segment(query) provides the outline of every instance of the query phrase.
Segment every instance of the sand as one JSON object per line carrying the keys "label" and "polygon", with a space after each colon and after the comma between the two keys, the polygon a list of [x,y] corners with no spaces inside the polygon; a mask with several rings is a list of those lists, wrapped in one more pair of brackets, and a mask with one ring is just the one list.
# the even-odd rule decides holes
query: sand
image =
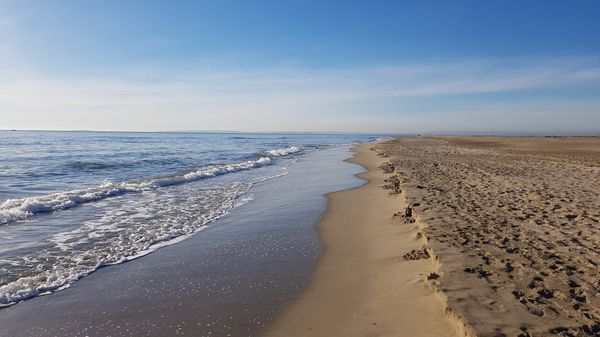
{"label": "sand", "polygon": [[434,254],[427,246],[427,239],[423,234],[424,224],[412,215],[407,215],[403,193],[399,193],[393,181],[386,181],[393,173],[385,173],[380,166],[387,161],[371,149],[373,143],[359,146],[353,161],[366,167],[369,171],[358,176],[369,181],[359,188],[329,194],[328,210],[318,225],[319,234],[327,248],[318,263],[308,290],[265,332],[264,336],[285,337],[302,336],[344,337],[359,336],[461,336],[465,334],[465,328],[462,322],[446,310],[445,296],[436,289],[439,264]]}
{"label": "sand", "polygon": [[[440,259],[439,286],[446,296],[450,309],[481,336],[600,336],[600,137],[401,137],[375,146],[389,161],[388,170],[397,174],[398,186],[409,201],[416,205],[413,210],[427,226],[425,234],[433,251]],[[403,249],[405,243],[398,239],[396,249]],[[397,336],[412,336],[398,331]],[[399,302],[395,306],[408,305]]]}

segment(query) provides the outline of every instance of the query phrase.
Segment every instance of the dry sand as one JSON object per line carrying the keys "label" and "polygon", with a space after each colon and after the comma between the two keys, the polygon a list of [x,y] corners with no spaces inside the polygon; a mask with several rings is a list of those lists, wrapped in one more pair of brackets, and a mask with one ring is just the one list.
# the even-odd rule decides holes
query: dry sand
{"label": "dry sand", "polygon": [[359,146],[353,161],[366,167],[369,171],[359,176],[369,181],[360,188],[329,194],[329,208],[317,227],[326,246],[326,251],[319,262],[309,288],[306,293],[265,332],[266,336],[282,337],[307,336],[335,337],[370,336],[408,336],[413,337],[460,336],[465,334],[463,323],[447,312],[444,295],[436,290],[437,276],[439,265],[434,255],[427,247],[427,241],[423,233],[424,224],[410,214],[405,214],[405,201],[402,193],[398,191],[394,181],[386,180],[392,175],[383,171],[380,167],[386,160],[371,150],[372,144]]}
{"label": "dry sand", "polygon": [[[414,211],[429,226],[424,230],[430,245],[441,261],[439,285],[447,297],[449,307],[481,336],[600,336],[600,137],[551,138],[547,137],[451,137],[444,138],[403,137],[379,144],[375,147],[389,159],[388,171],[394,170],[401,189],[409,201],[415,204]],[[416,274],[409,283],[398,284],[398,289],[389,289],[390,301],[399,301],[393,306],[405,307],[411,303],[402,298],[408,288],[421,284]],[[404,234],[394,236],[396,249],[404,249]],[[363,231],[360,235],[377,236],[359,225],[351,227],[353,231]],[[374,217],[389,214],[393,207],[372,212]],[[416,327],[427,322],[428,317],[414,317]],[[399,329],[396,336],[414,336]],[[412,299],[417,303],[421,301],[420,294]],[[325,235],[325,242],[337,240]],[[398,225],[397,231],[410,231]],[[376,201],[386,204],[384,199]]]}

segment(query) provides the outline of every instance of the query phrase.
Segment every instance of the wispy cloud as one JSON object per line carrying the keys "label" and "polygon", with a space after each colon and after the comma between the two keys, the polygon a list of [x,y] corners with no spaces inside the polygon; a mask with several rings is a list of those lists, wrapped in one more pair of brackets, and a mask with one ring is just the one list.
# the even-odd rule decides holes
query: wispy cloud
{"label": "wispy cloud", "polygon": [[[146,67],[116,75],[85,78],[58,78],[50,76],[5,74],[0,80],[0,128],[105,129],[167,130],[180,129],[296,130],[335,131],[397,131],[442,130],[444,125],[451,129],[493,129],[494,125],[506,129],[537,130],[537,125],[524,125],[514,121],[514,111],[518,111],[522,121],[530,121],[529,116],[547,116],[548,128],[571,130],[591,124],[581,118],[593,118],[600,126],[600,98],[593,96],[585,98],[565,96],[559,99],[543,93],[578,88],[600,88],[600,60],[595,58],[560,58],[546,59],[486,60],[455,60],[406,65],[393,65],[321,70],[288,67],[232,71],[199,66],[175,70],[162,67]],[[506,97],[495,97],[496,94],[523,94],[538,93],[530,99],[506,102]],[[466,96],[486,94],[486,100],[470,101]],[[564,116],[582,110],[587,111],[576,120]],[[458,119],[465,120],[462,126],[447,123]]]}

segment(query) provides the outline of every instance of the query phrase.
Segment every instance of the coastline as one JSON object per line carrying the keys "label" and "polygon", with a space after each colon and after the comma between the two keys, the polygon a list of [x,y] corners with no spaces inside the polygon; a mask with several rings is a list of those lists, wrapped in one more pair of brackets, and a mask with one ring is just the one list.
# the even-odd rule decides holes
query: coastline
{"label": "coastline", "polygon": [[[287,166],[287,175],[254,185],[249,196],[253,199],[237,207],[205,229],[176,244],[163,247],[141,258],[100,269],[76,282],[69,288],[44,296],[38,296],[0,310],[0,336],[23,337],[62,336],[171,336],[180,335],[203,336],[257,336],[267,326],[305,290],[321,250],[321,245],[314,226],[326,209],[326,194],[360,185],[362,181],[354,176],[363,169],[342,161],[350,155],[349,146],[334,146],[301,156],[291,165]],[[84,205],[66,212],[85,210],[90,205]],[[191,184],[204,185],[206,181]]]}
{"label": "coastline", "polygon": [[[420,220],[409,222],[394,214],[404,211],[407,204],[402,193],[389,193],[382,188],[388,177],[379,167],[387,161],[372,150],[374,143],[357,145],[351,162],[365,167],[367,171],[356,176],[368,182],[360,187],[329,194],[327,211],[317,226],[321,240],[326,248],[315,269],[307,291],[270,326],[264,332],[264,337],[291,336],[460,336],[466,335],[464,323],[447,311],[445,296],[437,290],[435,276],[439,270],[439,262],[427,246],[427,240],[423,232],[424,224]],[[429,256],[425,257],[413,253],[426,249]]]}
{"label": "coastline", "polygon": [[39,296],[0,311],[0,324],[9,336],[50,336],[54,335],[93,336],[126,336],[134,332],[155,336],[186,334],[202,336],[450,336],[506,336],[597,335],[600,331],[597,237],[600,218],[600,137],[399,137],[355,146],[353,154],[348,146],[334,147],[297,158],[285,176],[254,186],[250,202],[238,207],[201,233],[130,262],[101,269],[65,289],[48,296]]}

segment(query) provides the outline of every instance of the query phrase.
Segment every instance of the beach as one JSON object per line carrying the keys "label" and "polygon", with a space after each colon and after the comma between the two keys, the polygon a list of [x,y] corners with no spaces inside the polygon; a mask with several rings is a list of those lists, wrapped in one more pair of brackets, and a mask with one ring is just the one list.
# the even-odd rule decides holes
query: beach
{"label": "beach", "polygon": [[358,176],[369,181],[365,186],[329,195],[328,211],[317,227],[326,249],[317,266],[309,287],[302,297],[286,311],[264,336],[596,336],[600,334],[599,234],[600,206],[600,137],[400,137],[391,140],[359,146],[352,161],[363,165],[369,171]]}
{"label": "beach", "polygon": [[574,1],[120,1],[0,1],[0,337],[600,337],[600,0]]}
{"label": "beach", "polygon": [[[440,266],[428,247],[426,238],[423,234],[424,224],[395,214],[404,212],[406,205],[403,195],[383,188],[389,175],[384,173],[379,167],[387,161],[371,149],[372,143],[358,146],[352,161],[365,167],[368,171],[358,176],[368,181],[365,185],[354,189],[333,193],[328,196],[328,210],[318,225],[320,236],[325,246],[325,252],[319,261],[307,292],[269,329],[265,336],[461,336],[465,334],[463,322],[447,314],[444,295],[437,291],[435,276]],[[424,249],[428,250],[427,257],[418,254]]]}
{"label": "beach", "polygon": [[427,225],[425,232],[432,250],[440,260],[440,288],[448,300],[448,307],[480,336],[597,336],[600,332],[599,236],[600,206],[600,137],[402,137],[376,145],[376,149],[386,156],[401,184],[402,191],[413,205],[416,213]]}
{"label": "beach", "polygon": [[[412,337],[497,336],[596,336],[600,334],[600,289],[598,267],[600,260],[600,137],[397,137],[353,146],[334,146],[300,154],[287,160],[284,175],[254,184],[245,202],[194,235],[128,262],[101,268],[65,289],[45,296],[37,296],[0,310],[0,336],[157,336],[185,335],[202,336],[408,336]],[[164,193],[204,193],[208,183],[221,184],[223,179],[241,179],[236,174],[166,188]],[[83,205],[68,210],[31,217],[30,224],[97,211]],[[103,208],[117,204],[128,208],[127,199],[137,195],[128,195],[100,203]],[[263,166],[251,174],[264,174]]]}

